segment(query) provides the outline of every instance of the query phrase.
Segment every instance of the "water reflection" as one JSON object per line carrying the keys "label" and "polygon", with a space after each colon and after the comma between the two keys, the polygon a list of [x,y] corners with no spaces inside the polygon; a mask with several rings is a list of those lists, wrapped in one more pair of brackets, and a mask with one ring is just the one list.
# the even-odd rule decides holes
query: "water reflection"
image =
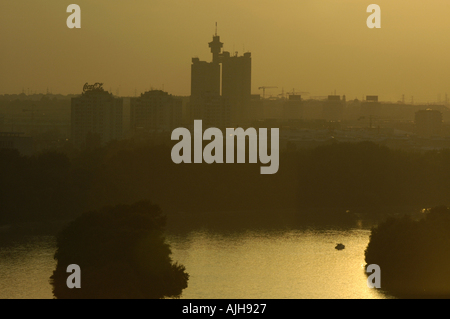
{"label": "water reflection", "polygon": [[[262,298],[266,299],[283,298],[387,298],[378,290],[368,288],[363,266],[364,262],[364,250],[368,244],[370,229],[364,228],[324,227],[306,227],[299,229],[288,229],[268,230],[260,229],[237,231],[213,231],[205,229],[178,234],[169,234],[165,237],[172,246],[173,260],[185,265],[190,275],[189,286],[184,290],[182,298],[238,298]],[[56,247],[55,238],[51,236],[32,236],[0,241],[0,298],[54,298],[48,280],[55,266],[53,257]],[[334,247],[339,241],[345,245],[345,249],[339,252]]]}
{"label": "water reflection", "polygon": [[[271,231],[267,230],[216,233],[206,230],[191,232],[186,237],[174,236],[168,237],[173,249],[173,258],[186,266],[191,276],[189,286],[184,292],[182,298],[336,298],[385,298],[386,296],[376,290],[367,287],[367,278],[364,273],[364,250],[368,243],[370,230],[366,229],[320,228],[304,228],[306,229],[284,231],[276,230]],[[337,242],[345,242],[346,249],[339,251],[334,249]]]}
{"label": "water reflection", "polygon": [[53,258],[56,247],[56,241],[54,236],[45,236],[5,237],[4,234],[1,238],[0,253],[0,299],[48,299],[53,297],[50,285],[48,281],[56,264]]}

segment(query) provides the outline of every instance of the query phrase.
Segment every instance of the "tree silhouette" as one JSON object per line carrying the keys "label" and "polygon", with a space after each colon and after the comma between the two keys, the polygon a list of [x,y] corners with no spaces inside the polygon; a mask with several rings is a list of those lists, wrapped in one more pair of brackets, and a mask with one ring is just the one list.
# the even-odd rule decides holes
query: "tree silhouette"
{"label": "tree silhouette", "polygon": [[367,264],[378,264],[381,269],[381,285],[383,289],[399,297],[414,298],[450,298],[450,275],[448,271],[448,265],[450,261],[450,209],[444,206],[431,208],[422,219],[416,221],[407,216],[400,218],[390,218],[372,229],[369,243],[365,251],[365,259]]}
{"label": "tree silhouette", "polygon": [[[97,211],[85,213],[68,225],[57,237],[57,250],[54,257],[57,261],[57,265],[50,279],[53,289],[53,293],[56,298],[72,298],[101,299],[130,298],[134,299],[149,298],[179,297],[187,284],[189,276],[182,264],[172,263],[170,246],[165,241],[163,235],[166,219],[158,206],[146,201],[142,201],[131,205],[119,205],[112,207],[105,207]],[[66,281],[69,275],[66,271],[69,264],[76,264],[80,266],[81,272],[81,288],[67,288]]]}

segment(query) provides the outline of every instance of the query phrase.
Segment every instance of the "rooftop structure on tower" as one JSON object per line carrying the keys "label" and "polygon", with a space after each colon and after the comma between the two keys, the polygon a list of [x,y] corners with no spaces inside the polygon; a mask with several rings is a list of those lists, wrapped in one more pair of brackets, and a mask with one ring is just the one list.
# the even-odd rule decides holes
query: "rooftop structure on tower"
{"label": "rooftop structure on tower", "polygon": [[216,25],[216,31],[214,36],[213,37],[213,41],[209,42],[209,47],[211,48],[211,52],[213,55],[213,63],[219,63],[220,61],[221,49],[222,51],[223,44],[224,43],[220,42],[220,36],[217,35],[217,22]]}

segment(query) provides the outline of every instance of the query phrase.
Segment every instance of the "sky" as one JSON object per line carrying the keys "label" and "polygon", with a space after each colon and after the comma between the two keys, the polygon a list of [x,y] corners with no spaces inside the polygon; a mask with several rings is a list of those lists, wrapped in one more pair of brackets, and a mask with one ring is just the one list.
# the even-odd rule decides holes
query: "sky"
{"label": "sky", "polygon": [[[323,96],[334,93],[360,99],[365,95],[379,95],[380,101],[400,101],[403,93],[407,102],[414,96],[414,102],[434,102],[450,93],[448,72],[450,68],[450,0],[370,0],[170,0],[73,0],[69,2],[58,0],[16,0],[0,2],[0,94],[12,94],[30,91],[44,94],[48,89],[55,94],[80,94],[84,83],[103,82],[104,88],[122,96],[134,96],[150,89],[163,89],[173,95],[190,95],[190,68],[192,56],[210,62],[211,56],[208,45],[215,31],[215,21],[225,50],[242,54],[246,51],[252,52],[252,94],[262,94],[261,86],[275,86],[279,88],[266,90],[266,96],[294,90],[308,92],[313,96]],[[373,2],[381,7],[381,29],[369,29],[365,23],[369,15],[365,10]],[[81,9],[81,29],[69,29],[66,24],[68,5],[77,3]]]}

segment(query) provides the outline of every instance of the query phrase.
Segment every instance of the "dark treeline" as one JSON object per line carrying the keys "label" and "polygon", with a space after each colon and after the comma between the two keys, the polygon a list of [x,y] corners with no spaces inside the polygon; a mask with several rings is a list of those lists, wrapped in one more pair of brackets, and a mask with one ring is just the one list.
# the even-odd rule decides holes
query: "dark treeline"
{"label": "dark treeline", "polygon": [[450,199],[450,150],[430,151],[424,153],[395,150],[369,142],[362,142],[357,144],[345,143],[338,143],[316,148],[308,152],[302,164],[301,173],[299,177],[301,203],[305,206],[354,207],[415,206],[420,207],[429,207],[448,203]]}
{"label": "dark treeline", "polygon": [[16,151],[0,150],[0,223],[5,224],[22,221],[73,218],[84,211],[98,209],[106,205],[131,204],[141,200],[150,200],[158,204],[169,215],[181,212],[188,214],[211,216],[229,216],[218,212],[241,211],[251,211],[259,213],[240,214],[241,219],[247,215],[250,223],[262,217],[281,218],[283,211],[305,211],[320,216],[322,210],[336,215],[348,211],[371,212],[389,207],[427,207],[449,204],[450,184],[450,150],[416,153],[394,150],[368,142],[354,144],[340,143],[307,150],[290,150],[281,152],[279,170],[275,175],[260,175],[261,163],[253,164],[174,164],[170,156],[172,146],[132,140],[124,140],[111,143],[104,147],[77,151],[71,150],[49,151],[30,157],[19,156]]}
{"label": "dark treeline", "polygon": [[87,195],[85,186],[87,182],[72,164],[68,157],[62,153],[46,152],[32,157],[20,156],[17,150],[1,149],[0,156],[0,224],[32,222],[69,218],[74,216],[85,208],[85,199]]}
{"label": "dark treeline", "polygon": [[372,229],[370,240],[365,252],[365,259],[367,264],[376,264],[380,266],[381,272],[381,288],[389,293],[402,298],[450,298],[450,274],[447,269],[450,261],[450,210],[445,206],[439,206],[428,210],[421,219],[415,220],[406,215],[401,218],[390,218]]}

